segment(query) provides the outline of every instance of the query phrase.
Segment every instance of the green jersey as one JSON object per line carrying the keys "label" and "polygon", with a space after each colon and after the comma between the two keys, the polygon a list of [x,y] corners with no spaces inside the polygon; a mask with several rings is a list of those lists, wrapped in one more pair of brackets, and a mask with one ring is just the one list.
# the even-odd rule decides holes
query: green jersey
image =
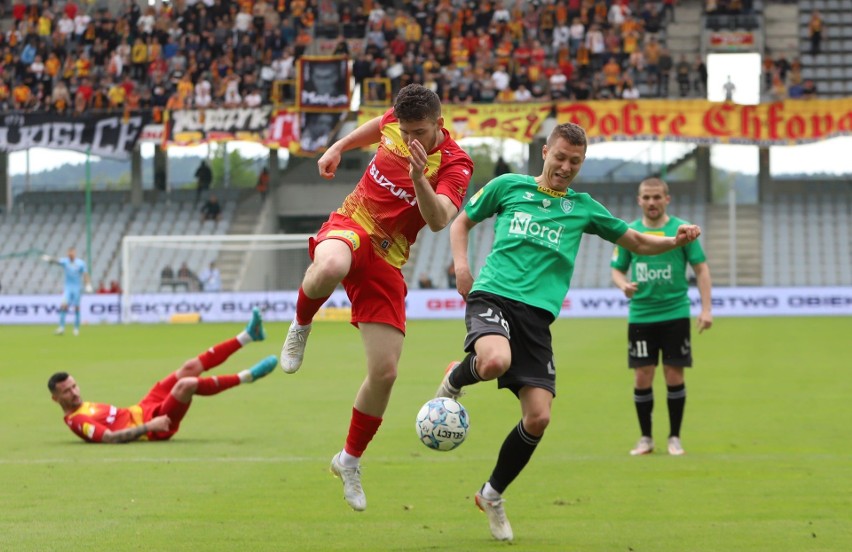
{"label": "green jersey", "polygon": [[[611,267],[626,273],[632,263],[631,280],[639,285],[630,302],[629,323],[645,323],[671,320],[690,317],[690,302],[687,295],[688,285],[686,274],[686,263],[693,265],[704,262],[706,258],[700,243],[696,240],[683,247],[662,254],[650,256],[636,255],[620,247],[615,247]],[[676,236],[678,227],[689,222],[671,216],[668,221],[662,228],[649,228],[643,225],[641,219],[632,222],[629,227],[641,233],[668,237]]]}
{"label": "green jersey", "polygon": [[547,310],[557,317],[569,288],[582,233],[596,234],[611,242],[617,241],[627,230],[627,224],[614,216],[588,194],[569,190],[565,193],[538,186],[533,177],[519,174],[506,174],[495,178],[473,196],[464,209],[473,221],[479,222],[496,214],[493,247],[473,286],[472,291],[484,291]]}

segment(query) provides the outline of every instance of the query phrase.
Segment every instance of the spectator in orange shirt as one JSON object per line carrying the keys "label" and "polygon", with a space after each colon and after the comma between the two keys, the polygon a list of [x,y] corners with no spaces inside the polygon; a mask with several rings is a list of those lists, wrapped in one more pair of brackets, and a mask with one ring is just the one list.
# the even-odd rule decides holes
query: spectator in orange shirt
{"label": "spectator in orange shirt", "polygon": [[74,62],[75,75],[82,78],[90,75],[92,65],[88,54],[84,50],[78,59]]}
{"label": "spectator in orange shirt", "polygon": [[618,86],[621,79],[621,67],[614,57],[610,57],[606,64],[604,66],[602,70],[604,77],[604,86],[609,90],[613,97],[618,97]]}
{"label": "spectator in orange shirt", "polygon": [[584,79],[590,76],[590,54],[588,48],[581,44],[578,48],[576,56],[578,73],[578,78]]}
{"label": "spectator in orange shirt", "polygon": [[22,82],[15,86],[12,92],[13,105],[14,109],[28,109],[32,105],[34,98],[30,86]]}
{"label": "spectator in orange shirt", "polygon": [[176,92],[170,95],[165,106],[167,110],[180,110],[185,108],[186,104],[184,100],[179,93]]}
{"label": "spectator in orange shirt", "polygon": [[61,62],[57,56],[55,52],[51,52],[48,56],[44,63],[45,65],[45,72],[51,79],[55,79],[58,74],[61,67]]}

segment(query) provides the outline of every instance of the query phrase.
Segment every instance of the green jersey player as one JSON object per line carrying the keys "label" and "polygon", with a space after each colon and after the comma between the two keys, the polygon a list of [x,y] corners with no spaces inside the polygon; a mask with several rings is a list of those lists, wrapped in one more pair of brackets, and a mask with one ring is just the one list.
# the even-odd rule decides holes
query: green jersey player
{"label": "green jersey player", "polygon": [[[691,265],[695,274],[702,308],[697,321],[699,333],[712,326],[711,301],[711,277],[704,253],[699,242],[695,241],[681,248],[655,256],[635,255],[621,247],[616,248],[611,265],[613,282],[630,300],[628,331],[629,352],[627,365],[635,370],[634,401],[642,437],[631,451],[631,455],[644,455],[654,451],[654,443],[652,438],[653,382],[656,367],[661,351],[667,390],[667,402],[670,425],[668,441],[668,453],[681,456],[684,452],[680,439],[680,432],[686,397],[683,369],[692,365],[690,326],[690,301],[687,295],[688,283],[686,275],[687,264]],[[667,184],[660,179],[650,178],[639,184],[638,203],[643,212],[642,218],[631,223],[630,228],[644,234],[663,236],[673,236],[685,221],[667,214],[666,209],[671,200]],[[627,276],[627,270],[631,269],[631,280]]]}
{"label": "green jersey player", "polygon": [[[512,540],[513,534],[503,506],[502,494],[529,461],[548,424],[555,391],[556,367],[553,359],[550,326],[559,313],[568,290],[581,237],[585,233],[596,234],[637,254],[652,255],[666,252],[695,240],[701,232],[697,226],[683,225],[673,237],[652,236],[629,229],[625,222],[612,216],[607,209],[587,194],[575,192],[569,188],[585,160],[587,142],[584,130],[571,122],[555,127],[542,149],[543,173],[536,177],[517,174],[504,174],[492,180],[472,198],[451,226],[451,244],[459,293],[467,302],[465,318],[467,333],[464,347],[467,354],[462,361],[450,363],[436,396],[458,398],[463,386],[498,379],[498,387],[510,389],[520,400],[522,418],[505,439],[490,478],[475,495],[476,504],[488,517],[492,535],[499,540]],[[468,261],[470,229],[492,215],[496,218],[493,248],[475,282]]]}

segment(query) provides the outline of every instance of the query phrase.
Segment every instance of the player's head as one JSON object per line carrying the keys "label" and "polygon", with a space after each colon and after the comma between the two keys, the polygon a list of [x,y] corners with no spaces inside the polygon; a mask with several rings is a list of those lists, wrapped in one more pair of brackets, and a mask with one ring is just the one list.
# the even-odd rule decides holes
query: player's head
{"label": "player's head", "polygon": [[651,221],[657,221],[666,216],[666,209],[671,200],[668,186],[665,181],[658,178],[649,178],[642,181],[639,186],[637,200],[638,204],[642,209],[644,217]]}
{"label": "player's head", "polygon": [[76,255],[76,250],[74,247],[70,247],[67,251],[68,260],[69,259],[73,261],[75,259]]}
{"label": "player's head", "polygon": [[441,114],[441,100],[435,92],[419,84],[411,84],[404,87],[399,91],[394,104],[394,115],[399,121],[403,140],[408,144],[414,139],[418,140],[428,153],[436,147],[443,135],[441,129],[444,125],[444,120]]}
{"label": "player's head", "polygon": [[73,377],[65,372],[57,372],[51,376],[48,382],[48,389],[50,390],[53,400],[61,406],[65,412],[73,411],[81,405],[82,401],[79,389]]}
{"label": "player's head", "polygon": [[542,173],[538,183],[554,190],[561,191],[567,190],[580,170],[585,159],[587,144],[586,134],[582,127],[573,123],[566,123],[555,126],[542,150],[542,156],[544,161]]}

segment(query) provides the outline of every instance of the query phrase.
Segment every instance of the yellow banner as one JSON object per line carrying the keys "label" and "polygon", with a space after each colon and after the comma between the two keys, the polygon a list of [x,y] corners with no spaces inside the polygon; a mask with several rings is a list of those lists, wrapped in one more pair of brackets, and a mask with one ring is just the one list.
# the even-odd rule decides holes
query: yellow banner
{"label": "yellow banner", "polygon": [[766,146],[808,143],[839,136],[852,135],[852,98],[816,100],[794,100],[756,105],[743,105],[711,102],[703,100],[655,100],[625,101],[619,100],[560,103],[556,104],[558,123],[572,122],[580,125],[586,130],[590,143],[605,141],[662,140],[712,144],[722,143]]}
{"label": "yellow banner", "polygon": [[[538,131],[542,123],[552,111],[553,103],[490,104],[442,105],[442,112],[444,126],[455,140],[470,137],[511,138],[528,143]],[[384,114],[387,108],[362,106],[358,115],[358,125]]]}

